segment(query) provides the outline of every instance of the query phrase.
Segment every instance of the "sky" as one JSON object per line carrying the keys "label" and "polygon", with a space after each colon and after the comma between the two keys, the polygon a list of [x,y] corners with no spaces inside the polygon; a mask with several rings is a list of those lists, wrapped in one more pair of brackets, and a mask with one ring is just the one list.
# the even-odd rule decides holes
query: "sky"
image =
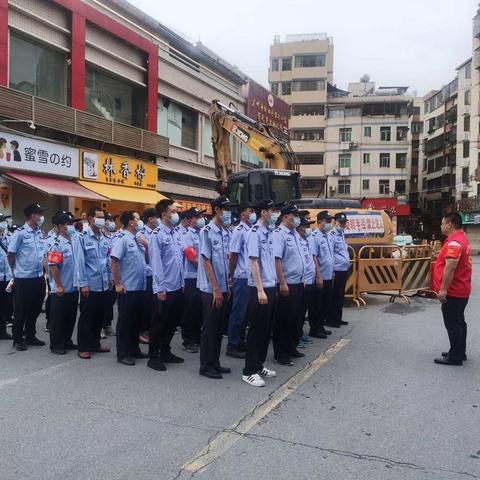
{"label": "sky", "polygon": [[149,0],[128,0],[149,15],[192,41],[200,41],[227,61],[237,66],[246,74],[263,85],[268,86],[268,72],[269,48],[276,34],[327,33],[334,40],[334,83],[340,88],[346,88],[349,82],[358,80],[366,73],[379,86],[408,86],[420,96],[447,83],[454,78],[456,67],[471,56],[472,34],[472,19],[478,7],[478,0],[405,0],[401,1],[383,0],[242,0],[230,1],[208,0],[183,0],[171,1]]}

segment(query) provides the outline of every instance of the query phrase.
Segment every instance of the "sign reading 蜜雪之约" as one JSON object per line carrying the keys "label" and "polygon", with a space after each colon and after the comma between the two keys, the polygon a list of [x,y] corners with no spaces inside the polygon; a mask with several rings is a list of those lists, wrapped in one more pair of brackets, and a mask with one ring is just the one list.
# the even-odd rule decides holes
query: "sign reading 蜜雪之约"
{"label": "sign reading \u871c\u96ea\u4e4b\u7ea6", "polygon": [[40,139],[0,131],[0,168],[5,169],[17,170],[75,178],[77,178],[79,173],[79,150],[69,146]]}

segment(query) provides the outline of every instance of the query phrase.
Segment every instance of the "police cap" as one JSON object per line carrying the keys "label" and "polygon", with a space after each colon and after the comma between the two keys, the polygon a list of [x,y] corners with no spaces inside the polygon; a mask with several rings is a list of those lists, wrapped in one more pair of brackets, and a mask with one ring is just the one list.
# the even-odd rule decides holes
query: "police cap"
{"label": "police cap", "polygon": [[72,214],[70,212],[64,211],[58,211],[52,218],[52,224],[56,225],[60,225],[77,222],[81,220],[78,218],[74,218]]}
{"label": "police cap", "polygon": [[320,211],[317,215],[317,221],[324,220],[332,220],[334,217],[329,214],[327,210],[322,210],[324,211]]}
{"label": "police cap", "polygon": [[206,210],[200,210],[196,207],[192,207],[187,210],[183,212],[183,218],[188,219],[200,216],[206,212]]}
{"label": "police cap", "polygon": [[218,196],[215,200],[213,200],[211,204],[213,213],[215,208],[228,209],[231,207],[230,200],[224,195],[220,195],[222,196]]}
{"label": "police cap", "polygon": [[344,212],[340,212],[335,214],[334,219],[338,222],[345,222],[348,220],[347,216]]}
{"label": "police cap", "polygon": [[47,210],[49,209],[47,208],[42,207],[38,204],[30,204],[24,208],[24,213],[27,218],[31,216],[34,213],[42,213]]}

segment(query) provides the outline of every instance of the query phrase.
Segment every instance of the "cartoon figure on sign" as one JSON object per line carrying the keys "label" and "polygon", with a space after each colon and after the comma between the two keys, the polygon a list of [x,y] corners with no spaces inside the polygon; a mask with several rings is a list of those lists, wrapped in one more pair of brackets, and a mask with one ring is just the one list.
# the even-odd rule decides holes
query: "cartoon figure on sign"
{"label": "cartoon figure on sign", "polygon": [[19,143],[15,140],[14,140],[10,142],[10,146],[13,154],[13,161],[17,162],[21,162],[22,161],[20,153],[18,150],[19,146]]}

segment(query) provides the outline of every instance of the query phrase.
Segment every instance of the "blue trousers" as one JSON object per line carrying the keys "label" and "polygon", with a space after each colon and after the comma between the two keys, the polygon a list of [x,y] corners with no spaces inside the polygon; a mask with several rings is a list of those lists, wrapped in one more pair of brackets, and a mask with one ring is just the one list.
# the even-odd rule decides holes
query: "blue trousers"
{"label": "blue trousers", "polygon": [[239,279],[235,278],[233,283],[232,300],[232,306],[228,324],[228,340],[227,349],[235,349],[244,344],[245,340],[247,310],[249,301],[249,289],[247,279]]}

